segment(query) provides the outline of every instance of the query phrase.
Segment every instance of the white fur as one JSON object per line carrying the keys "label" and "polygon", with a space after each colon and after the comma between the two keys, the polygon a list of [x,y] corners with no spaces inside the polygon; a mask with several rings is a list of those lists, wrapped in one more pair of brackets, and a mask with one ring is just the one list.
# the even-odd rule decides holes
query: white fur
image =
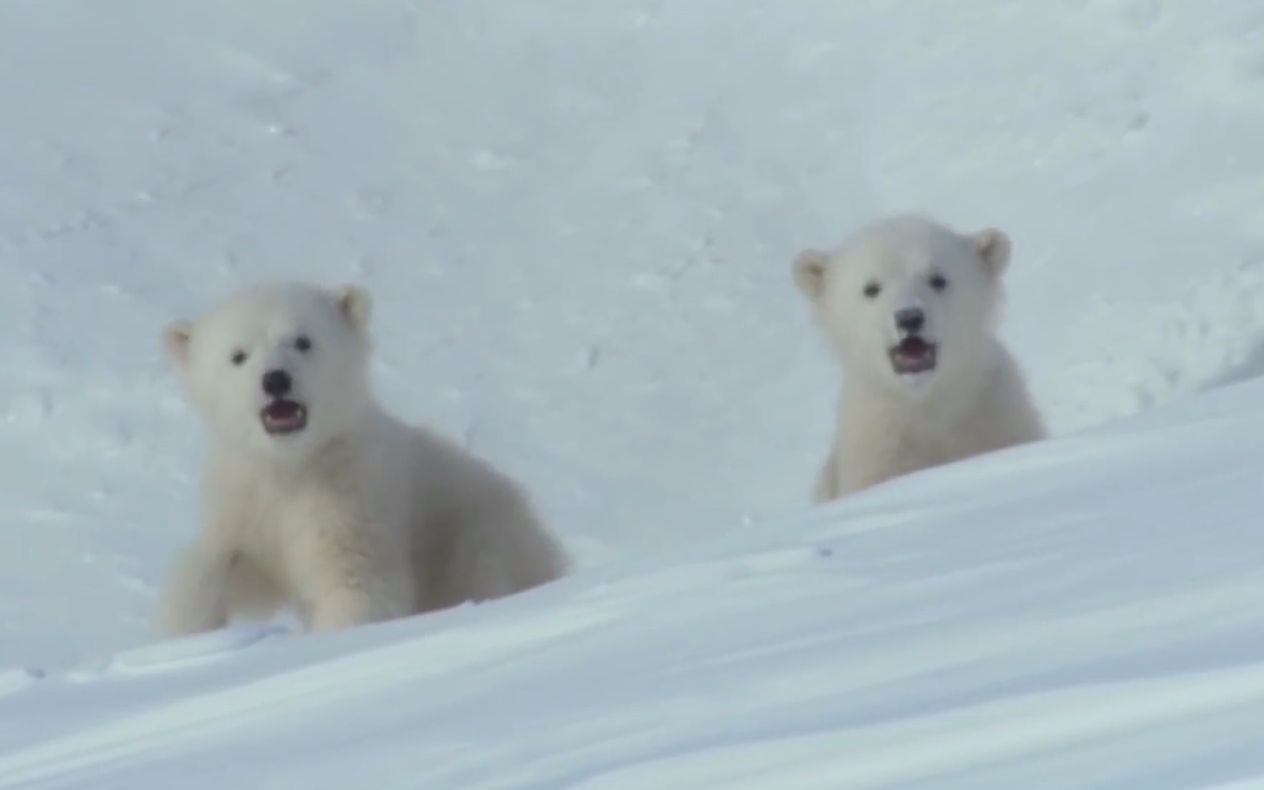
{"label": "white fur", "polygon": [[[215,629],[235,617],[263,615],[293,605],[313,630],[329,630],[503,596],[559,578],[569,564],[564,552],[539,523],[524,492],[510,478],[443,438],[395,419],[375,402],[368,382],[370,297],[357,287],[326,290],[297,282],[260,285],[235,295],[198,322],[176,322],[166,329],[165,342],[212,437],[204,484],[205,526],[171,573],[159,616],[161,633],[172,635]],[[283,368],[293,377],[293,398],[306,404],[309,424],[298,434],[272,436],[263,430],[259,414],[269,399],[260,386],[264,372]],[[312,341],[305,353],[295,344],[301,334]],[[231,360],[238,351],[247,355],[240,365]]]}
{"label": "white fur", "polygon": [[[859,229],[832,253],[808,249],[794,260],[794,280],[809,302],[828,343],[846,371],[833,444],[817,478],[812,499],[826,502],[897,476],[1043,437],[1046,433],[1016,361],[996,336],[995,325],[1002,298],[1002,278],[1010,258],[1010,241],[1004,233],[992,228],[965,236],[924,217],[904,215],[883,219]],[[938,345],[938,363],[933,371],[898,375],[887,352],[899,337],[893,316],[903,308],[922,308],[927,321],[923,335]],[[941,274],[948,284],[940,291],[931,286],[934,274]],[[866,296],[866,286],[878,284],[878,295]]]}

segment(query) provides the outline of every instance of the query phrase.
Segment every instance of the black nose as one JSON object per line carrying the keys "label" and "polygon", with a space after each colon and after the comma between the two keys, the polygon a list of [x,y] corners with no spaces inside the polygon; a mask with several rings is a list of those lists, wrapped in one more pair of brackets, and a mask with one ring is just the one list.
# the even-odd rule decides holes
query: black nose
{"label": "black nose", "polygon": [[923,311],[919,308],[905,308],[896,312],[895,319],[896,325],[900,331],[910,334],[915,334],[921,331],[925,324],[925,316]]}
{"label": "black nose", "polygon": [[290,392],[292,385],[292,380],[289,374],[285,370],[275,369],[267,372],[262,378],[262,387],[265,393],[273,397],[282,397]]}

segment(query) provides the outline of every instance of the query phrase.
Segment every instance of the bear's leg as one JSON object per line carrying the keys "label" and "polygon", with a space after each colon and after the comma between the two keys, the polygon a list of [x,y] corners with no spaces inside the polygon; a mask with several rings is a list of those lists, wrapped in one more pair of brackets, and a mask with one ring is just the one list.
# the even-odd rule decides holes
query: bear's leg
{"label": "bear's leg", "polygon": [[232,560],[232,553],[210,538],[203,536],[185,550],[168,579],[163,593],[157,625],[158,633],[167,636],[184,635],[217,629],[227,623],[226,588]]}
{"label": "bear's leg", "polygon": [[287,602],[285,591],[252,559],[243,555],[237,555],[232,559],[226,583],[226,614],[228,618],[241,617],[256,619],[266,618],[281,609]]}
{"label": "bear's leg", "polygon": [[[409,614],[410,595],[392,595],[385,580],[391,571],[374,562],[374,554],[356,543],[349,534],[335,536],[320,530],[313,530],[302,537],[291,555],[289,576],[307,615],[309,629],[313,631],[331,631]],[[407,578],[407,571],[395,574],[400,578]]]}
{"label": "bear's leg", "polygon": [[451,527],[451,538],[442,543],[444,549],[418,558],[417,564],[424,572],[428,594],[424,608],[428,610],[503,597],[553,581],[568,572],[570,560],[560,543],[547,531],[523,496],[511,488],[497,490],[489,488],[462,512]]}
{"label": "bear's leg", "polygon": [[820,469],[813,490],[813,503],[822,504],[834,500],[840,496],[840,485],[837,461],[837,451],[833,447]]}

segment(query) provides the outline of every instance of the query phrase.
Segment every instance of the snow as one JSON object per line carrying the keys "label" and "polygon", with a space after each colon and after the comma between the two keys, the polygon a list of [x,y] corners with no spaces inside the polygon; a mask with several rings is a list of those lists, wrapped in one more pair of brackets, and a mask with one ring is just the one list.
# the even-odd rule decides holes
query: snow
{"label": "snow", "polygon": [[[1264,8],[1249,0],[1203,4],[1126,0],[1050,4],[713,0],[245,2],[12,0],[0,7],[0,358],[0,519],[0,787],[326,787],[1151,787],[1264,786],[1264,543],[1256,517],[1264,441],[1264,181]],[[195,525],[200,431],[159,348],[160,327],[264,276],[363,282],[376,294],[377,382],[392,409],[452,434],[522,478],[581,563],[570,579],[508,600],[317,637],[256,625],[165,643],[148,632],[158,582]],[[824,508],[807,503],[839,381],[789,280],[789,259],[882,212],[922,209],[963,228],[1000,225],[1016,240],[1004,328],[1057,435],[1049,441],[909,477]]]}

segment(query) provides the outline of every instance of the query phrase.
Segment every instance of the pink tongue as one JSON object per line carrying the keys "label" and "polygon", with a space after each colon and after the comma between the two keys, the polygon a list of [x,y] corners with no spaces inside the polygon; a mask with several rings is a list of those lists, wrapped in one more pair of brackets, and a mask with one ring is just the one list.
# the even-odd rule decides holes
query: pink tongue
{"label": "pink tongue", "polygon": [[278,402],[270,405],[267,410],[267,415],[270,419],[279,420],[287,420],[295,418],[298,414],[299,409],[297,405],[289,402]]}

